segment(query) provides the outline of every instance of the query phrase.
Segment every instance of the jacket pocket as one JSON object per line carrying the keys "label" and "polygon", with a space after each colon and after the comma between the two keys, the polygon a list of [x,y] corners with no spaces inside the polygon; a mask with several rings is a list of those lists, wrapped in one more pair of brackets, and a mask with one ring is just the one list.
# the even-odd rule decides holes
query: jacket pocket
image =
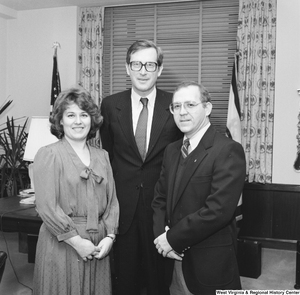
{"label": "jacket pocket", "polygon": [[217,236],[213,236],[201,243],[190,248],[190,250],[185,254],[184,267],[191,277],[199,284],[209,287],[210,286],[220,286],[229,284],[233,280],[235,271],[236,263],[235,253],[231,235],[219,235]]}
{"label": "jacket pocket", "polygon": [[196,175],[198,176],[195,176],[190,179],[190,183],[211,183],[212,179],[212,175],[200,175],[202,176]]}

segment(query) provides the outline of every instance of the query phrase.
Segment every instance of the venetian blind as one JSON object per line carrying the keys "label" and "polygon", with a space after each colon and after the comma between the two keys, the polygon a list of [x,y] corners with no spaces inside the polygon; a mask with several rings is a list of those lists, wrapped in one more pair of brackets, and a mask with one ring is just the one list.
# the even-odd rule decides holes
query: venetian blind
{"label": "venetian blind", "polygon": [[209,0],[205,1],[191,1],[155,4],[109,7],[105,8],[104,31],[103,64],[103,97],[131,87],[131,82],[125,71],[125,61],[127,49],[136,39],[151,39],[164,50],[164,70],[158,80],[157,86],[164,90],[172,92],[178,83],[184,80],[193,80],[202,83],[211,93],[213,105],[213,111],[211,117],[211,121],[221,132],[225,133],[229,91],[233,61],[236,45],[238,10],[239,0]]}

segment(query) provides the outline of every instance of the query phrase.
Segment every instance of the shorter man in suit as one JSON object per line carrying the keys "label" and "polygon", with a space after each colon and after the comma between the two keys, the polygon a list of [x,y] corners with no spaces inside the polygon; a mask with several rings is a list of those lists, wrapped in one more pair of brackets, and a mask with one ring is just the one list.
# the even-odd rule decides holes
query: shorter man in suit
{"label": "shorter man in suit", "polygon": [[170,295],[213,295],[216,290],[233,289],[240,289],[241,285],[236,257],[236,226],[234,214],[244,183],[246,171],[245,158],[242,146],[238,143],[217,132],[211,124],[209,119],[212,109],[211,99],[209,93],[203,86],[193,82],[184,82],[177,87],[173,95],[173,101],[170,106],[170,110],[178,127],[184,134],[184,139],[170,144],[166,147],[160,178],[156,185],[152,207],[154,211],[154,234],[156,238],[154,242],[159,254],[169,258],[167,262],[166,279],[170,287]]}

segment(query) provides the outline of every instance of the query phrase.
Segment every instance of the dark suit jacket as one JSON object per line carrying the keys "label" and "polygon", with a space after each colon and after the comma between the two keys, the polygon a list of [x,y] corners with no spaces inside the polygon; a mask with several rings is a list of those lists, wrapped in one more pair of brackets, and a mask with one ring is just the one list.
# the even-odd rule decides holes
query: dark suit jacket
{"label": "dark suit jacket", "polygon": [[140,188],[143,187],[144,193],[144,200],[149,209],[149,219],[152,225],[153,212],[151,205],[153,198],[155,184],[159,177],[165,147],[170,143],[176,141],[183,135],[177,127],[169,110],[169,105],[172,100],[172,94],[157,89],[157,94],[154,109],[152,126],[148,150],[145,161],[143,162],[137,147],[134,136],[132,121],[131,94],[131,90],[129,90],[106,97],[103,101],[101,108],[104,121],[101,130],[101,137],[103,148],[107,150],[110,156],[115,180],[120,209],[119,230],[119,234],[124,234],[130,226],[136,210]]}
{"label": "dark suit jacket", "polygon": [[[173,190],[179,160],[181,156],[180,149],[182,144],[181,140],[171,144],[166,148],[161,175],[155,189],[155,194],[153,203],[154,215],[154,233],[156,237],[163,233],[167,224],[170,228],[166,236],[173,249],[179,253],[184,253],[182,265],[184,277],[188,288],[193,294],[215,294],[216,289],[240,289],[240,282],[237,263],[235,255],[236,233],[234,213],[244,185],[246,165],[244,151],[240,144],[216,132],[211,125],[204,135],[197,147],[189,156],[187,166],[180,183],[178,191]],[[174,260],[170,259],[166,262],[170,264],[167,273],[169,284],[171,280]]]}

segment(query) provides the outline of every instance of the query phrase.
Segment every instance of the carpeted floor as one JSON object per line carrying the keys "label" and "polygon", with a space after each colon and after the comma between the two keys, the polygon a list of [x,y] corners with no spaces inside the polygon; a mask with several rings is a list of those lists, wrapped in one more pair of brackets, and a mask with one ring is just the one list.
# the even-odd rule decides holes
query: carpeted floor
{"label": "carpeted floor", "polygon": [[250,290],[294,290],[295,281],[296,273],[295,269],[296,267],[296,251],[290,251],[280,250],[274,249],[262,248],[262,271],[260,276],[258,279],[254,279],[243,277],[241,279],[243,289]]}
{"label": "carpeted floor", "polygon": [[32,288],[32,283],[34,264],[28,263],[28,259],[27,254],[19,253],[18,237],[18,233],[6,233],[0,232],[0,250],[7,252],[9,256],[8,260],[7,258],[4,272],[0,286],[0,295],[31,295],[32,293],[31,286]]}
{"label": "carpeted floor", "polygon": [[[248,290],[293,290],[295,282],[295,271],[296,253],[297,252],[263,248],[262,251],[262,275],[257,279],[242,277],[241,278],[243,289]],[[31,292],[34,264],[33,264],[27,262],[27,254],[19,253],[18,248],[18,237],[17,233],[4,233],[0,232],[0,250],[3,250],[7,252],[7,247],[8,247],[11,260],[7,259],[6,265],[0,288],[0,295],[32,295],[32,290]]]}

